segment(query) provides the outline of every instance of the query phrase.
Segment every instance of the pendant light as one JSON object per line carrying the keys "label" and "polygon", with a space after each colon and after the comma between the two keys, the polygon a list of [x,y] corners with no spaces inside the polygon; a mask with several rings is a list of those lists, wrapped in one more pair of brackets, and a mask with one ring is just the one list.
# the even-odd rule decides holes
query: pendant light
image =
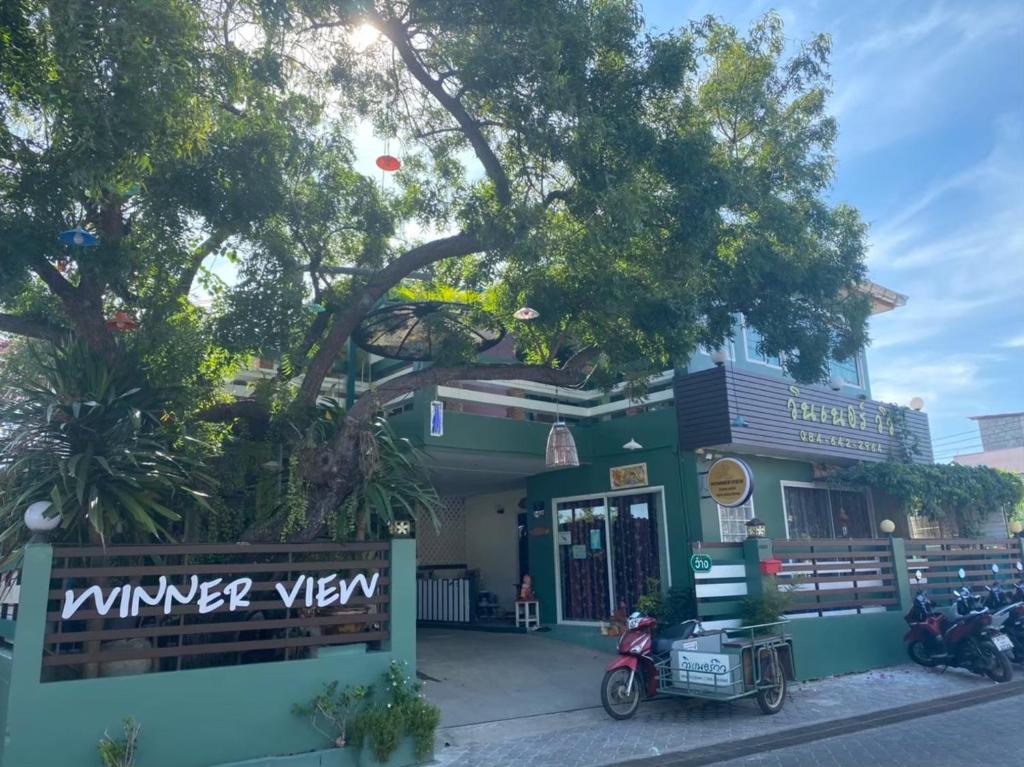
{"label": "pendant light", "polygon": [[556,386],[556,420],[552,425],[547,438],[545,461],[547,468],[567,468],[580,466],[576,445],[572,434],[567,425],[560,417],[558,405],[558,390]]}

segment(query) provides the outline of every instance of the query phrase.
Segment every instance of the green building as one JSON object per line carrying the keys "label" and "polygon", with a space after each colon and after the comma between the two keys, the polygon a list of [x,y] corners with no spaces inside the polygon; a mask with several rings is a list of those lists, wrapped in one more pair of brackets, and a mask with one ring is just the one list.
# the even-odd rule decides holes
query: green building
{"label": "green building", "polygon": [[[686,367],[667,371],[651,382],[649,396],[642,402],[630,401],[622,392],[578,391],[519,381],[463,382],[426,391],[392,404],[396,427],[424,450],[436,485],[443,498],[439,531],[422,524],[417,532],[419,620],[452,623],[483,622],[511,612],[523,575],[530,574],[544,624],[598,624],[620,607],[631,611],[652,577],[664,588],[692,583],[688,561],[695,542],[737,542],[746,536],[745,523],[756,515],[774,539],[876,538],[880,519],[897,514],[868,492],[830,488],[822,480],[831,467],[855,461],[883,461],[908,437],[917,444],[916,461],[932,461],[927,418],[923,413],[872,400],[866,356],[831,363],[831,378],[820,385],[797,386],[785,376],[780,360],[760,353],[758,333],[738,320],[729,349],[696,354]],[[755,487],[749,502],[733,509],[716,505],[705,490],[709,463],[721,456],[740,456],[752,469]],[[554,469],[545,464],[545,447],[552,423],[560,418],[569,425],[578,452],[579,467]],[[876,313],[900,307],[907,299],[877,285],[869,285]],[[512,357],[511,341],[493,351]],[[908,520],[896,522],[905,535]]]}

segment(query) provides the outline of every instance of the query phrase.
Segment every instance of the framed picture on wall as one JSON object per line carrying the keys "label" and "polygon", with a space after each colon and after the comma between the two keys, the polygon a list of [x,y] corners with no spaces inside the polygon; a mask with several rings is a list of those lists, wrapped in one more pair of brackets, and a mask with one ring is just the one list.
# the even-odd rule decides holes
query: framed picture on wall
{"label": "framed picture on wall", "polygon": [[612,490],[619,489],[647,486],[649,484],[647,463],[636,464],[613,467],[609,470],[610,474],[610,485]]}

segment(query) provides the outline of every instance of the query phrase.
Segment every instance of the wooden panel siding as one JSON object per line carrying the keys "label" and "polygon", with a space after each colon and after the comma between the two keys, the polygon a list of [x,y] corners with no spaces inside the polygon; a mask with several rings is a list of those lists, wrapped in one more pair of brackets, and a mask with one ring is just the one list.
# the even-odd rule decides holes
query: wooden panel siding
{"label": "wooden panel siding", "polygon": [[[912,588],[925,585],[936,594],[966,584],[974,591],[980,592],[995,579],[991,569],[993,563],[1000,567],[999,581],[1016,578],[1015,564],[1022,557],[1020,541],[1015,539],[906,539],[905,546],[907,559],[906,564]],[[960,568],[964,568],[966,577],[962,582],[957,573]],[[919,582],[916,578],[916,571],[921,571],[922,578]]]}
{"label": "wooden panel siding", "polygon": [[782,571],[777,579],[779,589],[790,592],[792,602],[785,612],[791,618],[816,617],[845,612],[874,612],[900,608],[895,568],[890,541],[883,539],[826,539],[812,540],[774,541],[774,556],[783,561]]}
{"label": "wooden panel siding", "polygon": [[[846,459],[876,461],[886,460],[898,446],[899,421],[902,416],[908,436],[917,442],[916,462],[931,463],[932,455],[928,418],[925,414],[885,403],[848,396],[825,388],[794,384],[786,380],[722,366],[690,374],[678,374],[675,389],[681,448],[690,449],[705,447],[727,447],[755,449],[770,454],[791,457]],[[804,402],[808,405],[817,420],[804,419]],[[741,414],[747,426],[733,427],[730,423]],[[898,412],[893,424],[897,436],[889,435],[889,419]],[[856,425],[849,425],[849,412],[856,415]],[[825,408],[827,421],[821,421],[821,407]]]}
{"label": "wooden panel siding", "polygon": [[[83,675],[87,665],[101,675],[114,672],[108,664],[133,661],[116,670],[120,674],[311,658],[319,647],[388,641],[390,634],[390,544],[377,542],[347,544],[209,544],[153,546],[54,546],[47,605],[47,631],[44,639],[43,682]],[[232,609],[227,593],[219,605],[209,604],[201,611],[197,594],[188,604],[174,603],[166,614],[166,605],[141,602],[135,616],[121,617],[121,595],[105,615],[101,615],[92,596],[66,619],[62,616],[68,591],[76,598],[96,586],[105,599],[121,586],[142,587],[152,599],[159,593],[161,579],[188,595],[195,575],[199,583],[219,581],[212,588],[220,592],[231,581],[244,578],[252,581],[244,602]],[[350,584],[361,574],[372,592],[360,581],[346,602],[315,606],[320,580],[336,593],[341,579]],[[290,608],[282,598],[278,586],[296,595]],[[306,576],[312,582],[313,607],[307,604]]]}

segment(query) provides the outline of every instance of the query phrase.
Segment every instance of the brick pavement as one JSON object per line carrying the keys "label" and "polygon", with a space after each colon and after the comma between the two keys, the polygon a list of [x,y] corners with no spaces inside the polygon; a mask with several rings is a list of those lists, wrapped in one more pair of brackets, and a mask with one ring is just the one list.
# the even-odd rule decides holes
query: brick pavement
{"label": "brick pavement", "polygon": [[1019,722],[1024,703],[1020,696],[876,728],[716,763],[714,767],[917,767],[971,767],[982,764],[1001,765],[1024,765],[1024,731],[1013,723]]}
{"label": "brick pavement", "polygon": [[[875,712],[880,709],[947,696],[991,685],[987,680],[954,669],[944,673],[910,666],[793,685],[784,710],[771,718],[761,714],[751,699],[723,705],[694,700],[674,699],[646,702],[634,718],[623,722],[611,721],[600,707],[538,717],[527,717],[441,730],[436,757],[439,764],[448,767],[593,767],[688,750],[717,743],[743,740],[806,725]],[[599,680],[595,680],[595,703],[597,699]]]}

